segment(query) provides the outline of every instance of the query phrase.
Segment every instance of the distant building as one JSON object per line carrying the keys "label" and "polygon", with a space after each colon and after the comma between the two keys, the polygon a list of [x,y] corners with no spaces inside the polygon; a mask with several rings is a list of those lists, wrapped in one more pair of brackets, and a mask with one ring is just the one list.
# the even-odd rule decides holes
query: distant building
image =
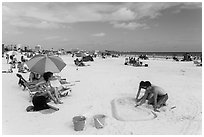
{"label": "distant building", "polygon": [[42,49],[41,45],[36,45],[35,48],[36,53],[37,51],[41,51]]}
{"label": "distant building", "polygon": [[21,49],[21,44],[17,44],[16,46],[17,50]]}
{"label": "distant building", "polygon": [[5,51],[4,44],[5,43],[2,43],[2,54],[3,56]]}

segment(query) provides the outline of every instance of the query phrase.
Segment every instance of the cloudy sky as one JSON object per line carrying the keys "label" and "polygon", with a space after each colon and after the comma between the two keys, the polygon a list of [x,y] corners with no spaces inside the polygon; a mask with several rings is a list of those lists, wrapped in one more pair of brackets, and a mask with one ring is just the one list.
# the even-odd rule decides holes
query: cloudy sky
{"label": "cloudy sky", "polygon": [[2,7],[2,41],[6,44],[17,44],[28,45],[33,48],[36,45],[41,45],[46,49],[53,48],[55,49],[64,48],[68,50],[75,48],[91,50],[106,50],[104,49],[123,51],[202,51],[202,3],[153,3],[146,2],[144,3],[137,2],[127,3],[123,2],[103,3],[95,2],[97,3],[87,3],[55,2],[37,3],[3,2]]}

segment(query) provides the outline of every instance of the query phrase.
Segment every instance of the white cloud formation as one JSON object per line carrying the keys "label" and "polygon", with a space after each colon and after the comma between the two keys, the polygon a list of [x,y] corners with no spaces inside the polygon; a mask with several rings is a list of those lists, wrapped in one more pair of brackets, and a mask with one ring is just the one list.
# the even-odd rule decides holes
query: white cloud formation
{"label": "white cloud formation", "polygon": [[135,18],[135,13],[126,7],[123,7],[119,9],[112,13],[108,16],[108,19],[112,21],[125,21],[134,20]]}
{"label": "white cloud formation", "polygon": [[134,22],[121,22],[123,23],[116,22],[112,22],[113,26],[116,28],[121,28],[125,29],[134,30],[137,28],[148,29],[149,28],[146,24],[142,24]]}
{"label": "white cloud formation", "polygon": [[105,33],[101,32],[102,33],[98,33],[91,35],[97,37],[102,37],[106,35]]}
{"label": "white cloud formation", "polygon": [[23,20],[16,21],[14,20],[10,22],[11,25],[21,27],[33,28],[42,29],[52,29],[59,28],[60,26],[59,24],[45,21],[37,22],[31,22]]}
{"label": "white cloud formation", "polygon": [[64,24],[80,22],[118,22],[113,24],[115,28],[116,27],[121,27],[125,28],[130,29],[136,28],[144,26],[144,24],[134,23],[132,22],[137,22],[141,19],[146,18],[153,19],[158,17],[162,15],[162,11],[168,8],[176,7],[178,11],[185,9],[189,9],[202,8],[202,3],[185,3],[173,2],[169,3],[165,2],[151,2],[153,3],[145,2],[146,3],[139,2],[127,3],[123,2],[119,3],[115,2],[116,3],[73,3],[69,2],[65,3],[61,2],[57,3],[58,2],[36,3],[18,3],[14,3],[10,2],[8,3],[4,2],[2,6],[2,13],[3,25],[12,22],[11,25],[17,25],[15,26],[25,27],[44,28],[46,29],[51,28],[55,28],[64,27],[63,23]]}
{"label": "white cloud formation", "polygon": [[186,9],[190,10],[195,9],[202,8],[202,3],[198,2],[186,2],[188,3],[183,3],[179,8],[174,11],[174,13],[178,13],[182,11],[180,10]]}

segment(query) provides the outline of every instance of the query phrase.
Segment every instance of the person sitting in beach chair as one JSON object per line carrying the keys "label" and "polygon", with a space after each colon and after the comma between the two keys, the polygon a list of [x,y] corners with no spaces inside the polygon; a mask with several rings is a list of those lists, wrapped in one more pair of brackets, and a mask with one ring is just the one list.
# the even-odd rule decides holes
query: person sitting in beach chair
{"label": "person sitting in beach chair", "polygon": [[59,84],[58,82],[56,86],[56,84],[57,80],[53,81],[53,73],[51,72],[47,72],[43,74],[44,81],[43,81],[37,84],[45,83],[46,87],[46,90],[48,90],[55,95],[55,99],[56,98],[58,103],[60,104],[64,103],[58,98],[69,95],[71,91],[71,89],[65,85],[63,86],[58,80]]}
{"label": "person sitting in beach chair", "polygon": [[40,82],[35,86],[37,86],[41,84],[44,84],[46,87],[46,91],[50,91],[53,95],[54,94],[55,97],[57,102],[60,104],[64,103],[60,101],[59,97],[59,93],[57,88],[52,87],[50,81],[53,75],[53,73],[51,72],[46,72],[43,74],[43,78],[44,80]]}
{"label": "person sitting in beach chair", "polygon": [[85,66],[85,65],[82,60],[80,60],[77,58],[78,59],[74,60],[75,65],[80,66]]}
{"label": "person sitting in beach chair", "polygon": [[42,76],[39,74],[34,72],[30,72],[29,79],[30,82],[36,81],[40,80]]}
{"label": "person sitting in beach chair", "polygon": [[61,79],[61,77],[59,76],[52,76],[50,80],[50,83],[52,87],[56,89],[59,93],[59,97],[63,97],[69,95],[70,95],[71,91],[71,90],[70,86],[74,85],[66,81],[66,79]]}
{"label": "person sitting in beach chair", "polygon": [[16,75],[19,79],[18,85],[21,86],[25,87],[23,89],[23,90],[28,89],[30,98],[30,102],[31,101],[33,96],[36,92],[37,91],[37,87],[36,86],[37,82],[30,82],[25,80],[22,76],[22,75],[17,73]]}
{"label": "person sitting in beach chair", "polygon": [[129,63],[129,58],[125,58],[125,62],[124,65],[128,65]]}
{"label": "person sitting in beach chair", "polygon": [[24,66],[24,63],[23,63],[19,61],[17,65],[18,71],[19,72],[24,73],[28,72],[27,71]]}
{"label": "person sitting in beach chair", "polygon": [[53,96],[49,90],[47,91],[46,92],[42,85],[39,85],[37,89],[37,91],[33,97],[32,100],[33,106],[31,106],[27,107],[26,111],[28,112],[33,111],[38,111],[46,109],[50,109],[50,108],[55,110],[56,112],[57,110],[58,112],[59,108],[54,107],[48,104],[46,104],[52,100],[52,102],[53,100],[55,104],[59,103],[57,101]]}
{"label": "person sitting in beach chair", "polygon": [[139,61],[139,58],[135,59],[135,57],[133,61],[133,66],[142,66],[142,62]]}
{"label": "person sitting in beach chair", "polygon": [[[168,100],[168,94],[161,88],[157,86],[153,85],[148,81],[141,81],[139,85],[139,89],[137,94],[136,97],[136,107],[143,104],[147,99],[148,103],[148,104],[153,105],[154,111],[160,112],[156,109],[160,109],[159,108],[166,105],[166,101]],[[143,96],[139,99],[138,98],[140,94],[142,88],[145,89],[145,92]]]}
{"label": "person sitting in beach chair", "polygon": [[52,78],[52,80],[58,80],[59,81],[61,85],[74,85],[72,84],[69,82],[68,82],[66,78],[62,78],[61,76],[57,75],[53,75]]}
{"label": "person sitting in beach chair", "polygon": [[202,66],[202,62],[200,60],[200,62],[197,60],[192,61],[195,62],[193,63],[197,65],[195,66]]}

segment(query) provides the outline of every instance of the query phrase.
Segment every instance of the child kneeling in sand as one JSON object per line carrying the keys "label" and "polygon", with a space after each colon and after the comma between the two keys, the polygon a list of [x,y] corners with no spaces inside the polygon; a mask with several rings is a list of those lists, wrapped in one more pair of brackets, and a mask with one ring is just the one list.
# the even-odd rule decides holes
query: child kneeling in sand
{"label": "child kneeling in sand", "polygon": [[[148,81],[141,81],[140,83],[138,92],[136,96],[136,107],[143,104],[147,100],[148,100],[148,104],[149,104],[153,105],[154,111],[160,112],[158,110],[156,110],[165,105],[167,104],[165,104],[168,99],[168,94],[161,88],[157,86],[153,85]],[[144,96],[143,96],[139,99],[138,99],[140,92],[142,88],[146,90]]]}

